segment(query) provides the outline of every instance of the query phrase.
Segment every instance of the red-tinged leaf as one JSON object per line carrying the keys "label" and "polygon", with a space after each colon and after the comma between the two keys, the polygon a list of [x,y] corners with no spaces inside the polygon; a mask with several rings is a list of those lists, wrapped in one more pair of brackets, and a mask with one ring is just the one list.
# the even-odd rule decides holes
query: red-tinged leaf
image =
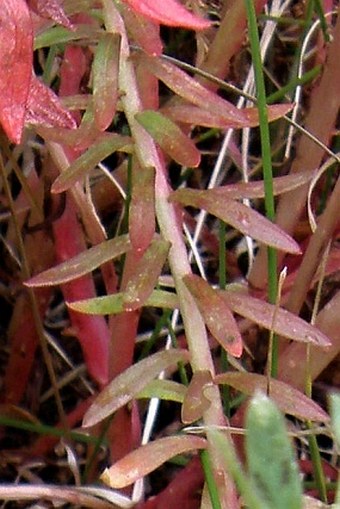
{"label": "red-tinged leaf", "polygon": [[25,123],[42,125],[48,127],[62,127],[72,129],[76,129],[76,123],[70,112],[63,107],[57,95],[48,87],[44,84],[34,75],[32,76],[27,104],[25,118]]}
{"label": "red-tinged leaf", "polygon": [[167,0],[166,2],[151,0],[124,0],[125,3],[137,12],[157,23],[169,26],[186,28],[196,30],[202,30],[210,27],[211,23],[209,21],[192,14],[182,5],[177,0]]}
{"label": "red-tinged leaf", "polygon": [[201,437],[187,435],[177,436],[161,438],[145,445],[133,451],[104,471],[100,479],[112,488],[119,489],[127,486],[133,483],[143,476],[145,476],[160,466],[169,459],[177,455],[186,453],[207,447],[207,441]]}
{"label": "red-tinged leaf", "polygon": [[243,113],[243,110],[238,109],[231,103],[223,99],[216,94],[208,90],[196,80],[170,62],[161,59],[157,57],[151,57],[144,54],[139,57],[141,62],[147,69],[170,88],[175,93],[190,103],[215,114],[227,122],[239,127],[246,127],[248,123],[247,115]]}
{"label": "red-tinged leaf", "polygon": [[206,387],[213,384],[211,373],[207,370],[194,372],[193,376],[187,389],[182,406],[181,413],[181,419],[184,424],[189,424],[202,418],[204,412],[210,407],[211,401],[205,396],[204,391]]}
{"label": "red-tinged leaf", "polygon": [[[309,420],[323,422],[328,422],[330,419],[327,413],[318,405],[312,400],[306,396],[301,392],[290,385],[275,379],[270,379],[270,396],[273,400],[283,412],[296,417],[302,420]],[[266,376],[252,373],[224,373],[214,377],[214,382],[218,384],[227,384],[243,393],[247,395],[252,395],[255,391],[260,390],[265,394],[267,391],[267,384],[268,380]]]}
{"label": "red-tinged leaf", "polygon": [[189,189],[180,189],[170,194],[170,201],[174,201],[179,202],[186,206],[191,206],[203,209],[227,223],[244,234],[249,236],[265,244],[280,250],[295,254],[301,254],[299,246],[289,235],[273,223],[253,209],[242,204],[234,200],[227,199],[222,196],[211,195],[209,191],[201,191]]}
{"label": "red-tinged leaf", "polygon": [[162,240],[154,240],[150,245],[137,265],[134,273],[127,283],[124,293],[123,299],[125,308],[128,312],[139,308],[144,305],[147,299],[151,294],[157,282],[163,266],[166,260],[170,246],[169,242]]}
{"label": "red-tinged leaf", "polygon": [[103,264],[111,260],[124,254],[130,250],[131,244],[128,235],[122,235],[122,236],[106,241],[91,248],[62,263],[35,276],[25,282],[25,286],[32,287],[51,286],[71,281],[84,275],[89,273]]}
{"label": "red-tinged leaf", "polygon": [[131,400],[152,380],[164,370],[173,366],[176,366],[178,362],[187,362],[189,359],[189,352],[185,350],[177,350],[173,349],[156,353],[142,360],[130,367],[120,374],[100,393],[84,416],[83,425],[85,427],[93,426],[106,418]]}
{"label": "red-tinged leaf", "polygon": [[16,143],[20,143],[24,126],[26,105],[29,92],[32,73],[33,45],[33,32],[30,14],[25,0],[3,0],[1,3],[0,14],[0,36],[1,40],[0,49],[0,121],[5,132],[10,140]]}
{"label": "red-tinged leaf", "polygon": [[60,0],[29,0],[28,3],[31,9],[39,15],[44,18],[51,19],[57,23],[62,25],[67,28],[71,29],[73,28],[62,7]]}
{"label": "red-tinged leaf", "polygon": [[159,32],[159,26],[153,22],[132,10],[126,5],[122,3],[122,10],[126,25],[128,27],[129,33],[136,44],[148,54],[154,56],[158,56],[162,54],[163,48],[163,44]]}
{"label": "red-tinged leaf", "polygon": [[[116,293],[116,294],[93,298],[91,299],[85,299],[81,301],[75,301],[67,304],[69,308],[82,313],[103,315],[118,314],[126,310],[124,300],[124,293]],[[179,302],[176,294],[161,290],[154,290],[144,303],[144,306],[164,308],[167,309],[179,309]]]}
{"label": "red-tinged leaf", "polygon": [[184,134],[179,127],[166,117],[157,111],[147,110],[139,113],[135,116],[136,120],[143,126],[160,146],[170,157],[183,166],[196,167],[199,165],[201,157],[200,152],[196,147],[193,141]]}
{"label": "red-tinged leaf", "polygon": [[[198,125],[210,128],[217,128],[222,129],[243,127],[246,125],[249,127],[254,127],[259,125],[258,112],[258,108],[252,108],[240,110],[244,118],[240,124],[239,120],[232,118],[227,118],[220,113],[195,106],[183,104],[185,105],[175,105],[162,108],[161,112],[169,118],[176,122],[180,122],[192,125]],[[290,104],[280,104],[268,107],[268,118],[269,122],[276,120],[289,112],[292,107]]]}
{"label": "red-tinged leaf", "polygon": [[109,127],[115,115],[118,96],[118,75],[121,38],[119,34],[115,34],[107,32],[102,35],[99,40],[94,59],[92,68],[93,76],[93,102],[95,123],[99,130],[103,131]]}
{"label": "red-tinged leaf", "polygon": [[132,245],[136,251],[145,251],[154,236],[156,227],[155,220],[155,169],[151,167],[140,167],[135,159],[132,172],[132,192],[129,216],[129,233]]}
{"label": "red-tinged leaf", "polygon": [[56,179],[52,185],[51,190],[54,193],[59,193],[65,191],[75,184],[79,180],[84,177],[101,161],[116,151],[126,151],[130,152],[132,148],[131,138],[122,136],[115,134],[110,134],[103,140],[93,145],[75,161]]}
{"label": "red-tinged leaf", "polygon": [[327,347],[331,345],[330,339],[315,327],[286,310],[282,308],[277,308],[273,305],[245,294],[232,291],[220,291],[220,294],[231,309],[236,313],[251,320],[256,323],[270,330],[273,329],[276,334],[300,342],[309,343],[316,346],[323,347]]}
{"label": "red-tinged leaf", "polygon": [[183,281],[195,299],[200,311],[207,326],[211,333],[215,338],[228,353],[236,357],[242,356],[242,338],[235,320],[228,305],[226,305],[223,299],[208,283],[198,276],[191,274],[183,277]]}

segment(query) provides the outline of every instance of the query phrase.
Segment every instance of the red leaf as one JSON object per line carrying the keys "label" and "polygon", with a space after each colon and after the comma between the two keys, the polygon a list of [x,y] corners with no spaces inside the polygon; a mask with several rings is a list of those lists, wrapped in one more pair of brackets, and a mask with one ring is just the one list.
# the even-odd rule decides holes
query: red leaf
{"label": "red leaf", "polygon": [[28,8],[24,0],[3,0],[1,4],[0,13],[0,37],[1,41],[0,48],[0,119],[3,128],[10,140],[16,143],[20,143],[21,138],[24,126],[25,114],[25,110],[28,97],[31,79],[33,48],[33,37],[31,20]]}
{"label": "red leaf", "polygon": [[29,0],[28,5],[29,3],[30,8],[39,15],[44,18],[51,19],[57,23],[62,25],[67,28],[72,29],[72,25],[65,14],[65,13],[59,0]]}
{"label": "red leaf", "polygon": [[175,0],[158,1],[152,0],[124,0],[124,2],[130,6],[133,10],[158,23],[169,26],[189,28],[195,30],[202,30],[210,27],[210,23],[209,21],[192,14],[179,3]]}
{"label": "red leaf", "polygon": [[32,124],[40,124],[47,127],[63,127],[72,129],[76,129],[76,123],[69,111],[68,111],[62,106],[58,97],[52,90],[45,85],[34,75],[32,76],[27,104],[27,108],[25,118],[25,122]]}
{"label": "red leaf", "polygon": [[207,445],[206,439],[200,437],[180,435],[176,436],[162,438],[141,447],[131,452],[108,469],[105,470],[101,477],[102,481],[113,488],[122,488],[131,484],[154,470],[174,456],[198,449],[204,449]]}
{"label": "red leaf", "polygon": [[131,243],[135,250],[142,252],[148,247],[154,235],[155,231],[155,171],[153,167],[140,167],[135,160],[132,172],[132,192],[129,216],[129,232]]}
{"label": "red leaf", "polygon": [[181,412],[181,419],[184,424],[189,424],[198,420],[202,417],[204,412],[210,407],[211,401],[205,396],[204,391],[205,388],[212,385],[212,377],[210,371],[206,370],[199,370],[194,373],[185,394]]}
{"label": "red leaf", "polygon": [[227,352],[236,357],[242,356],[242,338],[235,320],[229,308],[216,290],[213,289],[208,283],[198,276],[191,274],[183,277],[183,281],[195,299],[205,322],[211,333],[215,338]]}

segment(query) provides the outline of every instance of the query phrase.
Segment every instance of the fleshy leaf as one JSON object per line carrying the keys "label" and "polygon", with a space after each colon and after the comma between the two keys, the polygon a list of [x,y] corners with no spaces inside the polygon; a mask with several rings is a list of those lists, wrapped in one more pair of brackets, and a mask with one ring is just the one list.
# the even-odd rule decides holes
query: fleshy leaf
{"label": "fleshy leaf", "polygon": [[119,63],[120,43],[121,39],[119,34],[115,34],[107,32],[100,37],[96,51],[92,67],[93,77],[93,102],[95,123],[99,130],[103,131],[109,127],[115,115],[118,96],[118,73]]}
{"label": "fleshy leaf", "polygon": [[[275,310],[275,306],[245,294],[232,291],[220,291],[221,295],[230,308],[236,313],[241,315],[268,329],[273,329],[276,334],[296,341],[309,343],[316,346],[322,347],[326,347],[331,345],[329,338],[315,327],[288,311],[282,308]],[[275,313],[275,319],[273,319]]]}
{"label": "fleshy leaf", "polygon": [[120,374],[100,393],[84,416],[83,426],[88,427],[92,426],[103,420],[130,401],[137,394],[146,387],[148,383],[152,380],[164,370],[175,365],[179,362],[187,362],[189,359],[189,353],[185,350],[178,350],[172,349],[154,354],[142,360],[130,367]]}
{"label": "fleshy leaf", "polygon": [[44,18],[51,19],[67,28],[71,29],[72,25],[65,14],[61,4],[60,0],[29,0],[29,7],[33,10],[39,15]]}
{"label": "fleshy leaf", "polygon": [[197,450],[206,448],[207,442],[204,438],[195,436],[177,436],[161,438],[145,445],[133,451],[104,471],[100,479],[112,488],[120,489],[133,483],[140,478],[148,474],[160,466],[169,459],[177,455]]}
{"label": "fleshy leaf", "polygon": [[[118,293],[116,294],[77,301],[71,303],[67,303],[68,307],[76,311],[89,314],[95,314],[106,315],[122,313],[125,309],[124,297],[124,293]],[[176,294],[161,290],[154,290],[146,300],[144,304],[146,306],[173,309],[179,309],[179,302]]]}
{"label": "fleshy leaf", "polygon": [[175,402],[182,403],[184,399],[187,389],[184,385],[177,382],[171,380],[155,379],[148,383],[148,385],[137,394],[136,398],[140,399],[145,398],[149,399],[152,398],[158,398],[162,400],[174,401]]}
{"label": "fleshy leaf", "polygon": [[167,256],[171,244],[167,241],[161,240],[154,240],[150,245],[137,265],[134,273],[127,283],[123,296],[124,308],[129,311],[140,308],[151,294],[156,284]]}
{"label": "fleshy leaf", "polygon": [[124,254],[130,250],[131,244],[128,235],[122,235],[122,236],[109,240],[95,246],[64,262],[33,277],[24,283],[28,287],[50,286],[60,284],[73,280],[90,272],[106,262]]}
{"label": "fleshy leaf", "polygon": [[116,151],[131,151],[132,147],[131,138],[122,136],[115,134],[110,134],[105,140],[95,144],[92,146],[66,169],[54,182],[51,189],[52,193],[59,193],[65,191],[73,185],[90,171],[101,161]]}
{"label": "fleshy leaf", "polygon": [[209,21],[194,15],[184,8],[185,7],[175,0],[167,0],[167,2],[151,0],[123,0],[128,5],[135,11],[157,23],[169,26],[186,28],[196,30],[200,30],[209,28],[211,24]]}
{"label": "fleshy leaf", "polygon": [[299,471],[294,455],[293,449],[286,430],[283,417],[272,401],[263,393],[257,393],[250,403],[246,418],[246,446],[248,470],[254,490],[268,507],[278,509],[302,509],[302,489]]}
{"label": "fleshy leaf", "polygon": [[211,287],[208,283],[198,276],[191,274],[183,277],[183,281],[195,299],[200,311],[207,326],[211,333],[215,338],[227,352],[236,357],[242,356],[242,338],[235,320],[229,307],[221,297],[218,292]]}
{"label": "fleshy leaf", "polygon": [[[270,396],[284,413],[294,416],[302,420],[308,420],[320,422],[328,422],[330,419],[327,413],[318,405],[312,400],[306,396],[300,391],[290,385],[275,379],[270,379]],[[218,384],[227,384],[241,392],[247,395],[253,395],[258,389],[265,393],[267,390],[267,376],[251,373],[242,373],[230,372],[216,375],[213,381]]]}
{"label": "fleshy leaf", "polygon": [[32,73],[33,45],[33,32],[30,14],[25,0],[4,0],[1,2],[0,15],[0,36],[1,40],[0,49],[0,63],[1,67],[0,78],[0,120],[3,128],[9,139],[15,143],[20,143],[24,126],[26,106],[29,92]]}
{"label": "fleshy leaf", "polygon": [[174,201],[179,202],[186,206],[191,206],[203,209],[227,223],[244,234],[249,236],[267,245],[274,247],[279,250],[285,251],[294,254],[300,254],[301,252],[297,243],[285,232],[273,223],[253,209],[235,200],[231,200],[220,196],[211,195],[208,191],[202,191],[190,189],[179,189],[171,194],[170,201]]}
{"label": "fleshy leaf", "polygon": [[131,242],[135,250],[143,252],[149,245],[155,233],[156,224],[155,215],[155,169],[151,167],[140,167],[135,159],[132,171],[132,191],[129,215],[129,231]]}
{"label": "fleshy leaf", "polygon": [[184,424],[189,424],[202,418],[204,412],[210,407],[211,403],[209,399],[205,396],[204,391],[205,388],[213,383],[210,371],[206,370],[194,372],[186,393],[184,399],[181,411],[181,419]]}
{"label": "fleshy leaf", "polygon": [[132,38],[138,46],[144,50],[148,54],[155,56],[162,54],[163,46],[159,31],[159,26],[150,20],[142,16],[135,11],[131,10],[127,5],[122,4],[122,10],[126,25],[129,27],[129,32]]}
{"label": "fleshy leaf", "polygon": [[166,153],[179,164],[190,167],[197,167],[200,162],[200,152],[196,147],[193,141],[184,134],[179,127],[166,117],[157,111],[147,110],[136,115],[136,120],[143,126]]}

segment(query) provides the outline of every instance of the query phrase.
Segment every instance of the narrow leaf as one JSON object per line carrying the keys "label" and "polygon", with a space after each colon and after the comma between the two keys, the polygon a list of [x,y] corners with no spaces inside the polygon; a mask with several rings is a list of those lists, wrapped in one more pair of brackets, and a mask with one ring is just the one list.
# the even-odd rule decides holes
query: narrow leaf
{"label": "narrow leaf", "polygon": [[124,19],[126,24],[129,28],[129,32],[134,42],[148,54],[154,56],[161,55],[163,50],[163,44],[160,35],[159,26],[149,19],[142,16],[137,12],[131,9],[126,5],[122,4],[122,10]]}
{"label": "narrow leaf", "polygon": [[186,392],[181,411],[181,419],[184,424],[189,424],[202,418],[203,414],[211,405],[211,401],[205,396],[204,392],[205,388],[213,384],[211,373],[207,370],[195,371]]}
{"label": "narrow leaf", "polygon": [[289,440],[282,415],[271,400],[259,392],[251,401],[247,412],[246,423],[247,432],[246,437],[246,447],[249,473],[255,490],[261,499],[270,507],[277,509],[302,509],[302,487],[298,467],[294,457],[292,445]]}
{"label": "narrow leaf", "polygon": [[155,169],[152,167],[140,167],[135,159],[132,171],[132,191],[129,215],[129,231],[131,242],[135,250],[143,252],[148,246],[154,236],[156,227],[155,212]]}
{"label": "narrow leaf", "polygon": [[161,240],[154,240],[150,245],[137,265],[135,272],[129,280],[125,289],[123,296],[124,307],[127,311],[131,311],[140,307],[143,306],[148,297],[150,296],[157,282],[168,253],[171,244],[167,241]]}
{"label": "narrow leaf", "polygon": [[0,36],[1,40],[0,49],[0,120],[1,124],[9,139],[15,143],[20,143],[24,126],[25,112],[29,91],[32,72],[33,44],[33,32],[30,14],[25,0],[3,0],[1,3],[0,14]]}
{"label": "narrow leaf", "polygon": [[[68,302],[67,304],[69,308],[79,312],[90,314],[108,315],[121,313],[125,310],[124,293],[118,293],[116,294],[90,299],[85,299],[80,301]],[[176,294],[161,290],[154,290],[144,303],[145,306],[156,307],[170,309],[179,309],[179,302]]]}
{"label": "narrow leaf", "polygon": [[218,292],[211,287],[208,283],[198,276],[191,274],[183,277],[184,282],[195,299],[200,311],[207,326],[211,333],[215,338],[227,352],[236,357],[242,356],[242,338],[235,320],[231,312],[229,307]]}
{"label": "narrow leaf", "polygon": [[103,131],[109,127],[115,115],[118,96],[118,73],[119,63],[120,43],[121,39],[119,34],[115,34],[107,32],[100,37],[94,59],[92,68],[93,76],[93,101],[95,122],[99,130]]}
{"label": "narrow leaf", "polygon": [[37,275],[25,282],[25,285],[30,287],[49,286],[60,284],[73,280],[90,272],[106,262],[122,255],[130,250],[131,246],[128,235],[122,235],[122,236],[109,240],[97,245],[62,263]]}
{"label": "narrow leaf", "polygon": [[148,385],[137,394],[136,398],[140,399],[145,398],[149,399],[154,398],[181,403],[183,402],[187,389],[183,384],[170,380],[156,379],[148,383]]}
{"label": "narrow leaf", "polygon": [[[307,420],[325,422],[329,422],[329,416],[324,412],[320,406],[301,392],[290,385],[275,379],[270,379],[270,396],[273,400],[277,404],[281,411],[287,414],[292,415],[302,420]],[[267,390],[267,376],[251,373],[242,373],[230,372],[217,375],[213,381],[218,384],[227,384],[241,392],[248,395],[253,395],[258,389],[265,393]]]}
{"label": "narrow leaf", "polygon": [[131,138],[122,136],[115,134],[110,134],[105,140],[95,144],[92,146],[64,171],[54,182],[51,189],[52,193],[59,193],[67,190],[96,166],[101,161],[116,151],[124,151],[130,152],[132,149]]}
{"label": "narrow leaf", "polygon": [[51,19],[67,28],[72,29],[72,25],[65,14],[61,4],[60,0],[29,0],[29,7],[33,10],[39,15],[44,18]]}
{"label": "narrow leaf", "polygon": [[315,327],[311,325],[295,315],[282,308],[275,309],[275,306],[245,294],[232,291],[221,291],[220,294],[231,309],[235,312],[270,330],[273,329],[276,334],[296,341],[309,343],[316,346],[325,347],[332,345],[330,339]]}
{"label": "narrow leaf", "polygon": [[135,118],[149,133],[160,146],[170,157],[183,166],[196,167],[200,164],[200,153],[191,139],[183,133],[179,127],[166,117],[157,111],[147,110],[136,115]]}
{"label": "narrow leaf", "polygon": [[202,30],[210,27],[210,22],[191,13],[182,5],[176,0],[167,0],[166,2],[150,0],[124,0],[124,2],[137,12],[157,23],[169,26],[186,28],[196,30]]}
{"label": "narrow leaf", "polygon": [[207,441],[203,438],[195,436],[172,436],[158,439],[143,446],[131,452],[108,469],[103,472],[101,479],[104,483],[115,489],[123,488],[133,483],[140,478],[148,474],[176,455],[182,454],[200,449],[204,449],[207,445]]}
{"label": "narrow leaf", "polygon": [[301,254],[299,246],[289,235],[273,223],[256,211],[234,200],[227,199],[223,197],[209,194],[209,191],[198,191],[191,189],[179,189],[171,194],[170,201],[177,201],[186,206],[191,206],[203,209],[227,223],[244,234],[249,236],[265,244],[280,250],[295,254]]}
{"label": "narrow leaf", "polygon": [[103,420],[130,401],[152,380],[164,370],[175,365],[179,362],[187,362],[189,359],[189,353],[185,350],[178,350],[172,349],[154,354],[128,368],[114,379],[98,396],[84,416],[83,426],[88,427],[92,426]]}

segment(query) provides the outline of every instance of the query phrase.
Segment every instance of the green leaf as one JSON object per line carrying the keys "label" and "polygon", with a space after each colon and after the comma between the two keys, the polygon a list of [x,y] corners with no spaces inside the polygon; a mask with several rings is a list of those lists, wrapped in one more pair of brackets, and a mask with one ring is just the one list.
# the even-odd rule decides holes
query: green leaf
{"label": "green leaf", "polygon": [[182,384],[175,382],[171,380],[155,379],[148,383],[148,385],[137,394],[136,398],[140,399],[145,398],[149,399],[153,398],[157,398],[163,400],[172,401],[180,403],[183,403],[184,398],[187,391],[187,387]]}
{"label": "green leaf", "polygon": [[50,286],[65,283],[80,277],[92,271],[101,265],[128,252],[131,248],[131,244],[128,235],[123,235],[113,239],[103,242],[58,265],[39,274],[26,281],[25,285],[29,287]]}
{"label": "green leaf", "polygon": [[258,393],[251,401],[247,412],[246,423],[247,432],[246,437],[246,446],[249,474],[255,490],[261,499],[272,509],[302,509],[302,491],[298,468],[294,456],[293,449],[286,431],[283,418],[273,402],[262,393]]}
{"label": "green leaf", "polygon": [[335,434],[336,439],[339,447],[340,445],[340,395],[338,394],[331,394],[330,399],[330,408],[332,423],[332,428]]}
{"label": "green leaf", "polygon": [[140,478],[150,473],[171,458],[179,454],[183,454],[198,449],[204,449],[207,445],[206,439],[195,436],[188,436],[183,435],[161,438],[139,448],[128,454],[108,469],[105,470],[100,479],[112,488],[119,489],[127,486],[133,483]]}
{"label": "green leaf", "polygon": [[105,32],[100,38],[96,50],[92,67],[93,77],[93,101],[95,122],[99,130],[103,131],[109,127],[114,117],[116,110],[116,106],[118,98],[118,80],[119,60],[121,36],[117,33],[113,33]]}
{"label": "green leaf", "polygon": [[167,154],[178,163],[184,166],[193,167],[197,167],[200,162],[200,152],[196,147],[193,141],[181,131],[179,127],[169,119],[158,112],[151,110],[145,110],[135,116],[136,120],[147,130],[152,137]]}
{"label": "green leaf", "polygon": [[[126,310],[124,304],[124,293],[118,293],[116,294],[71,302],[67,304],[69,308],[79,312],[90,314],[107,315],[120,313]],[[144,303],[145,306],[173,309],[179,308],[179,302],[176,294],[161,290],[154,290]]]}
{"label": "green leaf", "polygon": [[130,138],[114,134],[107,134],[107,137],[102,141],[93,145],[67,168],[53,183],[51,189],[52,193],[59,193],[67,190],[82,178],[86,176],[88,172],[92,170],[97,164],[110,155],[117,151],[131,152],[133,147]]}
{"label": "green leaf", "polygon": [[211,333],[215,338],[227,352],[236,357],[240,357],[242,353],[242,338],[235,320],[231,312],[229,307],[221,297],[218,292],[211,287],[208,283],[198,276],[192,274],[184,276],[183,281],[195,299],[200,311],[207,326]]}
{"label": "green leaf", "polygon": [[172,349],[154,354],[129,367],[125,371],[120,374],[107,386],[103,390],[97,397],[94,402],[86,413],[83,420],[83,427],[90,427],[100,422],[133,399],[137,394],[147,386],[149,382],[157,376],[164,370],[172,366],[176,366],[178,362],[187,362],[189,359],[189,352],[185,350],[178,350]]}

